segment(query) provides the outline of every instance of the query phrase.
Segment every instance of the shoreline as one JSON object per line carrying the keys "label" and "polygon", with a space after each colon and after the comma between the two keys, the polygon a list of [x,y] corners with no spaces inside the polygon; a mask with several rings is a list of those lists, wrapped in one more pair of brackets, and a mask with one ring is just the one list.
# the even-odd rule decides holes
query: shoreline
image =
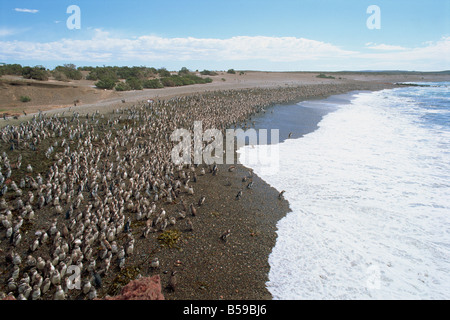
{"label": "shoreline", "polygon": [[[400,186],[388,192],[389,197],[385,197],[384,188],[377,189],[386,180],[395,181],[395,163],[410,163],[396,157],[405,151],[400,144],[404,141],[415,141],[418,126],[427,128],[419,135],[424,142],[440,137],[435,130],[436,121],[422,121],[429,109],[445,110],[445,105],[440,105],[439,94],[446,94],[444,85],[443,91],[438,90],[425,93],[413,88],[398,89],[362,94],[361,98],[326,118],[321,129],[304,139],[291,142],[280,148],[280,155],[286,159],[283,163],[281,174],[277,177],[266,176],[260,166],[255,166],[255,173],[260,172],[266,181],[280,189],[289,188],[286,194],[294,212],[280,222],[280,240],[273,252],[270,262],[273,266],[269,275],[273,281],[267,284],[276,299],[320,299],[326,297],[341,299],[364,297],[369,299],[391,294],[392,283],[392,296],[404,296],[421,297],[421,292],[428,296],[442,296],[443,287],[439,285],[440,280],[434,280],[432,285],[414,277],[419,269],[402,269],[399,265],[408,265],[405,260],[411,261],[421,256],[416,250],[420,245],[403,246],[403,252],[416,252],[408,257],[396,257],[392,253],[404,241],[390,245],[389,231],[385,233],[383,227],[378,229],[377,223],[382,224],[394,212],[399,214],[408,213],[409,206],[402,202],[398,193],[405,189]],[[386,277],[382,279],[380,287],[372,291],[368,284],[364,288],[364,268],[373,264],[378,264]],[[414,191],[434,194],[434,189],[430,191],[427,186],[410,192],[421,208],[427,208],[427,201],[415,195]],[[393,280],[395,274],[403,274],[417,283],[408,288],[402,281]],[[387,248],[383,259],[378,260],[375,248],[383,245]],[[384,162],[387,150],[393,150],[396,161]],[[416,177],[424,174],[423,181],[429,181],[428,173],[417,169],[408,172],[417,172]],[[433,265],[444,263],[437,256],[430,256]],[[411,112],[411,106],[422,104],[420,111]],[[404,238],[416,233],[405,227]],[[380,130],[373,134],[367,134],[379,124]],[[384,265],[383,261],[389,261],[388,267],[395,266],[392,271]],[[435,279],[445,279],[445,273],[440,273]],[[410,223],[414,226],[420,225],[421,219]],[[376,212],[377,222],[373,222],[374,217],[372,212]],[[423,245],[425,254],[431,249]],[[389,129],[398,130],[401,134],[393,133]],[[410,116],[410,112],[415,116],[402,118],[404,114]],[[407,214],[401,218],[409,222]],[[354,150],[362,152],[352,156]],[[439,117],[439,125],[445,118]],[[419,180],[411,178],[408,183]],[[435,153],[439,154],[441,149],[437,148]],[[429,214],[435,218],[433,210]],[[338,290],[344,287],[349,291]],[[363,265],[358,271],[357,265]],[[423,182],[423,187],[430,184]],[[404,140],[407,131],[408,138]]]}
{"label": "shoreline", "polygon": [[[207,196],[204,205],[196,207],[199,212],[195,217],[191,217],[195,231],[187,231],[183,223],[177,224],[181,237],[174,248],[165,248],[160,246],[158,239],[161,232],[151,233],[148,238],[142,240],[141,233],[146,221],[136,221],[132,212],[125,210],[125,217],[131,218],[131,235],[135,238],[134,253],[126,260],[125,269],[119,270],[115,258],[108,275],[104,275],[102,287],[97,290],[98,298],[115,294],[122,286],[139,275],[144,276],[160,275],[165,299],[200,300],[259,300],[272,298],[266,287],[269,269],[268,257],[276,241],[276,223],[290,211],[287,201],[278,199],[278,192],[257,176],[253,176],[254,186],[251,190],[246,188],[248,181],[242,183],[242,178],[249,175],[248,168],[237,164],[232,172],[229,165],[219,165],[219,173],[214,176],[208,172],[191,185],[195,188],[195,195],[191,196],[181,191],[179,197],[188,203],[196,203],[201,195]],[[253,100],[257,97],[263,101],[276,98],[276,94],[292,94],[285,97],[285,102],[295,100],[294,96],[302,96],[301,100],[333,95],[356,90],[382,89],[392,84],[371,84],[358,85],[300,87],[300,89],[287,89],[235,91],[231,93],[237,111],[244,101],[248,107],[256,102],[247,101],[251,96]],[[42,213],[36,209],[41,218],[26,224],[29,231],[25,231],[22,243],[15,248],[20,254],[23,262],[26,258],[28,246],[33,242],[35,230],[49,228],[49,222],[56,216],[45,207]],[[4,286],[13,270],[4,262],[12,247],[5,238],[5,229],[1,226],[0,261],[0,292],[8,293]],[[158,210],[163,207],[169,215],[174,215],[182,209],[179,201],[168,203],[158,200]],[[133,112],[111,115],[112,119],[119,119],[124,115],[122,122],[127,125],[117,134],[126,133],[126,126],[136,123]],[[248,116],[244,114],[225,117],[221,114],[221,121],[235,120],[235,124],[241,125],[248,122]],[[167,287],[171,273],[174,269],[179,273],[177,290],[171,291]],[[132,137],[123,136],[129,143],[117,147],[127,154],[132,147],[130,139],[139,136],[133,133]],[[87,299],[80,291],[69,291],[67,294],[69,299]],[[160,265],[159,269],[151,269],[148,262],[155,257],[159,257]],[[51,253],[44,247],[35,252],[49,260]],[[226,243],[219,238],[228,229],[232,231]],[[125,245],[129,235],[121,234],[116,239]],[[237,102],[233,95],[241,96],[245,92],[247,99]],[[99,127],[104,133],[107,128],[105,118]],[[241,200],[235,200],[238,190],[244,190]],[[10,207],[15,219],[19,214],[11,203]],[[62,216],[57,218],[61,226],[67,223]],[[196,94],[186,99],[194,100],[204,96]],[[209,93],[203,95],[225,95],[227,91],[217,93]],[[89,123],[89,119],[82,118],[78,123]],[[2,144],[2,149],[6,151],[9,145]],[[24,156],[24,166],[29,159]],[[17,152],[9,157],[14,160]],[[128,179],[118,178],[123,183]],[[84,274],[83,278],[89,278],[89,274]],[[212,121],[206,127],[216,124]],[[14,199],[11,193],[7,199]],[[47,293],[46,299],[52,299]],[[294,90],[305,90],[298,93]],[[90,126],[95,126],[93,120]],[[90,201],[85,201],[83,207]],[[67,210],[67,204],[62,211]]]}
{"label": "shoreline", "polygon": [[[221,206],[227,213],[223,220],[223,231],[230,227],[231,233],[229,243],[224,244],[217,241],[216,245],[207,242],[212,240],[198,239],[197,244],[205,254],[194,263],[190,264],[185,268],[190,270],[188,280],[200,284],[200,289],[196,292],[190,288],[181,294],[172,295],[169,291],[164,292],[166,299],[201,300],[269,300],[273,298],[267,287],[268,277],[270,268],[269,258],[278,236],[277,223],[292,211],[287,200],[278,198],[279,192],[256,174],[250,168],[240,163],[233,165],[235,169],[229,173],[230,165],[219,165],[220,179],[211,179],[207,181],[203,181],[201,190],[214,189],[214,199],[220,199]],[[320,101],[342,95],[353,94],[366,91],[374,91],[386,89],[375,86],[374,90],[353,90],[325,95],[310,97],[298,102]],[[314,125],[318,124],[324,116],[335,110],[329,110],[321,113],[320,118],[313,119]],[[266,112],[273,108],[292,105],[294,101],[270,106]],[[239,190],[243,190],[243,195],[241,201],[235,201],[234,196]],[[218,233],[220,223],[216,218],[210,222]],[[253,181],[254,185],[250,191],[245,188],[249,181]],[[251,174],[253,178],[243,183],[242,178]],[[316,131],[319,127],[303,132],[303,135]],[[207,268],[212,265],[211,260],[215,262],[214,266],[208,272]],[[254,129],[268,129],[254,125]],[[260,113],[257,117],[266,117]],[[285,140],[280,138],[280,143]],[[246,203],[241,202],[245,198]],[[167,276],[165,281],[169,281]]]}

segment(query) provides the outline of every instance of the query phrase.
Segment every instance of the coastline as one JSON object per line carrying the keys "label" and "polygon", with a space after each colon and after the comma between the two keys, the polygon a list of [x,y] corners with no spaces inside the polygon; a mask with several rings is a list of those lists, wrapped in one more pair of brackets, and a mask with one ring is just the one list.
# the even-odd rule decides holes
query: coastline
{"label": "coastline", "polygon": [[[127,266],[123,272],[114,268],[114,273],[104,278],[102,288],[97,290],[99,297],[116,294],[125,281],[132,280],[138,276],[160,275],[165,299],[198,300],[206,299],[211,300],[223,299],[228,300],[254,300],[271,299],[271,294],[267,291],[266,284],[269,270],[268,257],[276,241],[276,223],[290,211],[287,201],[278,199],[278,192],[267,184],[257,176],[253,176],[254,185],[253,189],[246,189],[246,183],[241,179],[249,174],[249,169],[241,165],[235,165],[234,171],[229,171],[231,165],[219,165],[219,174],[214,176],[210,172],[201,177],[193,184],[196,195],[184,197],[190,202],[196,203],[201,195],[206,195],[206,200],[199,210],[197,216],[192,218],[194,228],[193,232],[186,231],[184,227],[180,227],[181,235],[180,240],[175,248],[164,248],[159,245],[156,234],[144,240],[139,239],[135,244],[135,253],[127,262]],[[301,96],[301,100],[318,99],[355,90],[377,90],[392,86],[391,84],[367,83],[356,85],[301,87],[302,92],[294,100]],[[1,264],[3,273],[0,278],[1,282],[5,284],[10,271],[4,263],[8,248],[7,241],[2,241]],[[177,290],[173,291],[167,288],[172,269],[179,273]],[[142,232],[142,223],[132,220],[131,231],[137,240]],[[180,210],[180,204],[163,205],[171,215]],[[149,262],[154,257],[158,257],[160,261],[160,269],[150,269]],[[78,292],[69,292],[70,299],[85,299],[86,297]],[[228,229],[232,232],[225,243],[219,237]],[[243,197],[239,200],[235,199],[238,190],[244,190]],[[31,236],[23,240],[25,248],[31,243]],[[293,94],[282,103],[292,101]],[[47,225],[49,220],[44,220],[39,226]],[[237,122],[247,122],[244,117]],[[125,235],[119,238],[125,241]],[[27,258],[24,252],[22,259]],[[2,227],[1,234],[6,231]]]}
{"label": "coastline", "polygon": [[[372,93],[364,93],[357,97],[354,102],[327,116],[318,131],[303,139],[289,141],[279,149],[284,171],[273,177],[262,172],[260,164],[255,166],[255,172],[279,190],[287,189],[286,196],[294,212],[279,222],[279,240],[270,257],[271,269],[267,286],[276,299],[342,299],[417,298],[445,296],[444,280],[423,281],[419,276],[422,269],[431,274],[430,265],[440,265],[439,270],[445,270],[446,260],[428,253],[434,249],[426,246],[426,240],[420,245],[412,245],[405,241],[391,242],[390,234],[398,225],[388,222],[390,229],[376,228],[394,215],[399,214],[399,225],[408,225],[395,239],[414,237],[413,228],[423,225],[427,233],[423,237],[440,229],[425,219],[413,219],[422,213],[434,218],[445,213],[445,204],[435,211],[428,205],[426,194],[434,194],[445,190],[445,182],[441,184],[444,189],[429,189],[429,172],[413,165],[417,157],[412,156],[411,166],[408,157],[399,156],[415,150],[402,145],[421,145],[412,142],[418,137],[424,141],[422,148],[424,154],[430,154],[427,145],[438,154],[442,151],[431,142],[442,138],[436,126],[443,125],[442,135],[448,134],[448,128],[445,124],[446,108],[439,103],[446,100],[438,94],[448,95],[448,86],[438,86],[423,94],[422,88],[405,88]],[[366,283],[365,270],[375,263],[385,275],[375,289]],[[421,187],[411,189],[410,201],[420,204],[412,210],[399,194],[409,188],[404,186],[414,182]],[[411,170],[406,175],[398,174],[408,182],[397,185],[397,171],[395,163],[400,163]],[[410,269],[400,267],[411,265],[406,261],[426,257],[432,261]],[[431,121],[425,118],[435,109],[442,113]],[[385,192],[384,178],[397,188]],[[446,279],[444,272],[435,272],[435,279]],[[395,278],[398,273],[411,280],[404,282]],[[407,257],[395,253],[398,248],[409,253]],[[389,150],[393,150],[393,161],[386,160]],[[415,104],[422,104],[423,109],[414,110]],[[383,245],[386,249],[377,251]],[[409,118],[410,111],[415,117]],[[438,199],[446,199],[441,194]],[[422,239],[418,233],[417,239]]]}
{"label": "coastline", "polygon": [[[192,245],[201,249],[187,254],[183,257],[204,252],[194,260],[188,259],[185,268],[189,270],[184,281],[183,292],[174,294],[169,291],[164,292],[167,299],[196,300],[265,300],[272,299],[272,295],[268,290],[266,285],[269,280],[269,256],[276,242],[277,236],[277,223],[291,211],[288,201],[283,198],[278,200],[279,191],[268,184],[249,168],[242,164],[236,164],[233,172],[229,172],[230,165],[219,165],[219,178],[210,178],[199,183],[200,188],[221,205],[204,208],[220,208],[218,214],[219,219],[207,217],[202,223],[208,229],[201,238],[192,239]],[[364,91],[372,91],[365,88],[361,90],[353,90],[325,95],[309,97],[301,101],[306,103],[319,100],[332,99],[329,103],[342,103],[350,101],[349,95]],[[321,111],[313,114],[303,107],[299,114],[303,114],[308,125],[302,132],[302,136],[315,131],[318,124],[324,116],[333,110]],[[224,244],[217,237],[221,230],[228,229],[232,231],[228,243]],[[247,182],[242,182],[243,177],[248,176],[252,172],[254,185],[250,191],[246,189]],[[290,102],[285,104],[277,104],[266,109],[267,114],[273,109],[291,105],[295,102]],[[243,196],[240,201],[235,201],[235,195],[240,190],[244,190]],[[347,96],[348,100],[340,101],[332,100],[336,96]],[[269,129],[256,124],[253,128],[257,129]],[[375,85],[373,91],[386,89]],[[191,287],[192,282],[198,284],[200,288]],[[280,135],[280,143],[288,138]],[[169,277],[163,278],[163,283],[169,281]],[[267,117],[265,114],[257,117]],[[215,236],[210,236],[215,232]]]}

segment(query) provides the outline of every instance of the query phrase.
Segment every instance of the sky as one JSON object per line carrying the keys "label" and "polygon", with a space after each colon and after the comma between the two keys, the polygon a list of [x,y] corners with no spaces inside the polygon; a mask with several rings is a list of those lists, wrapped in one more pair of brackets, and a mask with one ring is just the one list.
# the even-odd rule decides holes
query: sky
{"label": "sky", "polygon": [[[178,70],[184,67],[193,70],[227,70],[231,68],[239,70],[291,71],[395,70],[438,71],[450,70],[450,0],[346,0],[342,1],[330,0],[158,0],[120,0],[0,0],[0,62],[27,65],[41,65],[50,68],[67,63],[72,63],[78,66],[98,66],[102,65],[164,67],[170,70]],[[79,10],[70,9],[74,4]],[[376,10],[367,10],[376,5]]]}

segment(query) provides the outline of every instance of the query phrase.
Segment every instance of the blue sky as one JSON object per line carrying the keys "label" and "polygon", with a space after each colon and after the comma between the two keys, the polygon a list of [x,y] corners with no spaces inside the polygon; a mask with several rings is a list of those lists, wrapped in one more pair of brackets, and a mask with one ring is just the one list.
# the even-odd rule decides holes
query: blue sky
{"label": "blue sky", "polygon": [[[225,70],[229,68],[261,70],[309,71],[368,70],[400,69],[430,71],[450,69],[450,0],[417,1],[389,0],[281,0],[275,1],[253,0],[176,0],[154,1],[131,0],[125,1],[64,0],[42,1],[0,0],[0,62],[34,65],[41,64],[50,68],[63,63],[74,63],[78,65],[144,65],[177,70],[183,66],[193,69],[206,69]],[[71,4],[80,7],[81,29],[67,29],[66,21],[71,15],[65,12]],[[380,9],[380,29],[369,29],[365,23],[371,15],[365,12],[370,5],[377,5]]]}

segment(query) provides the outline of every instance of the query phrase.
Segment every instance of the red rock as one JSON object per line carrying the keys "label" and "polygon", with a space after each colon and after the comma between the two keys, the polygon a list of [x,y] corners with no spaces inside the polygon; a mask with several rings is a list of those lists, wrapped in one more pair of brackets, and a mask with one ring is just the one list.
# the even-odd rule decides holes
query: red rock
{"label": "red rock", "polygon": [[103,300],[164,300],[164,296],[161,291],[161,283],[159,274],[154,276],[142,278],[132,281],[125,286],[122,290],[121,294],[113,297],[107,297]]}

